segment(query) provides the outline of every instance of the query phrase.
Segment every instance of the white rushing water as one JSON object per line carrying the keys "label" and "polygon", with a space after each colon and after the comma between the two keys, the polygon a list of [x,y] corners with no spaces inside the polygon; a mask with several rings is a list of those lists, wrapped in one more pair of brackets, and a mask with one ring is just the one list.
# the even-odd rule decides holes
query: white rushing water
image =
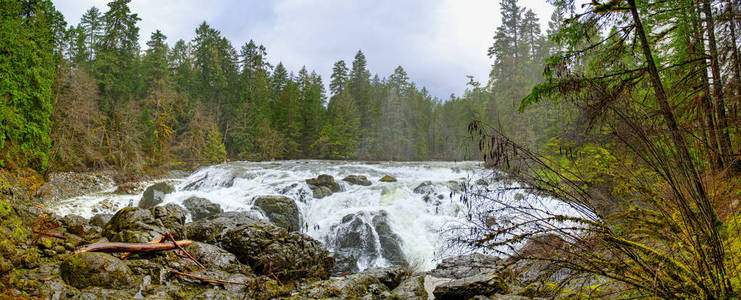
{"label": "white rushing water", "polygon": [[[433,269],[439,260],[454,253],[446,252],[446,230],[453,224],[466,222],[467,207],[460,199],[459,189],[462,183],[473,183],[480,179],[486,179],[493,187],[501,183],[493,182],[494,172],[481,168],[479,162],[391,162],[378,163],[301,160],[274,162],[234,162],[202,168],[186,178],[176,179],[176,192],[166,195],[164,204],[173,203],[182,205],[182,201],[193,196],[205,198],[220,205],[224,211],[250,211],[254,197],[264,195],[284,195],[296,200],[302,219],[301,231],[327,244],[344,217],[352,213],[367,219],[375,213],[385,211],[390,227],[402,240],[401,248],[407,260],[422,270]],[[68,199],[60,202],[54,209],[60,215],[77,214],[88,218],[98,213],[113,213],[123,207],[137,204],[142,195],[118,195],[109,190],[101,193]],[[321,174],[332,175],[343,190],[321,199],[313,199],[312,192],[304,180],[316,177]],[[353,185],[341,180],[348,175],[364,175],[373,183],[369,186]],[[389,264],[385,259],[359,259],[359,269]],[[539,199],[539,203],[552,209],[563,211],[569,209],[561,206],[560,202]],[[414,189],[427,180],[431,183],[423,194],[415,193]],[[384,175],[394,176],[398,182],[379,182]],[[363,238],[378,238],[374,231],[374,237]]]}

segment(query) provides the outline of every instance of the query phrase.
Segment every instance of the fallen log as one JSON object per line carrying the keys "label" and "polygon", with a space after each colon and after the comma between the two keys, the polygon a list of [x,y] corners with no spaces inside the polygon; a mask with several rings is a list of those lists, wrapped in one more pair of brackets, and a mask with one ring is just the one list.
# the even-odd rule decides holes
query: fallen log
{"label": "fallen log", "polygon": [[[166,239],[167,238],[163,235],[162,237],[156,239],[149,242],[147,243],[150,244],[156,244],[164,242]],[[126,253],[122,253],[120,257],[121,259],[125,259],[135,254],[136,253],[130,252],[124,252]]]}
{"label": "fallen log", "polygon": [[178,249],[179,247],[191,245],[193,241],[187,240],[182,240],[175,243],[133,243],[111,242],[95,243],[82,246],[78,248],[74,253],[75,254],[86,252],[122,252],[143,253],[167,250]]}

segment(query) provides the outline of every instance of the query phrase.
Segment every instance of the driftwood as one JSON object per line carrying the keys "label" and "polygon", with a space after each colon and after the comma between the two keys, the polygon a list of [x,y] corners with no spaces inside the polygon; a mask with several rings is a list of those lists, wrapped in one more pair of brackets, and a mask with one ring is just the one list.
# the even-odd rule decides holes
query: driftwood
{"label": "driftwood", "polygon": [[[150,244],[156,244],[164,242],[166,239],[165,235],[161,237],[156,239],[149,242],[147,243]],[[137,254],[133,252],[124,252],[126,253],[122,253],[120,257],[121,259],[125,259],[135,254]]]}
{"label": "driftwood", "polygon": [[67,239],[63,236],[62,236],[45,232],[40,231],[36,230],[32,230],[32,232],[40,235],[57,238],[60,239]]}
{"label": "driftwood", "polygon": [[182,240],[175,243],[133,243],[111,242],[95,243],[82,246],[77,249],[74,253],[75,254],[86,252],[125,252],[144,253],[158,251],[177,249],[192,244],[192,241],[188,240]]}

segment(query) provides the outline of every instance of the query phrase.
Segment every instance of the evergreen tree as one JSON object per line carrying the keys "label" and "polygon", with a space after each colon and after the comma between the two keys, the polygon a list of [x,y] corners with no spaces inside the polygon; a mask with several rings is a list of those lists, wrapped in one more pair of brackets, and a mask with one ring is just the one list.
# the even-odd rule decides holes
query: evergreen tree
{"label": "evergreen tree", "polygon": [[52,87],[56,74],[57,61],[55,57],[55,48],[57,28],[66,26],[58,17],[58,13],[50,1],[25,1],[1,0],[0,5],[3,9],[0,15],[0,27],[3,33],[3,40],[0,44],[0,71],[0,96],[3,100],[0,104],[0,167],[31,167],[41,170],[45,169],[48,163],[51,142],[49,137],[51,125],[51,107]]}

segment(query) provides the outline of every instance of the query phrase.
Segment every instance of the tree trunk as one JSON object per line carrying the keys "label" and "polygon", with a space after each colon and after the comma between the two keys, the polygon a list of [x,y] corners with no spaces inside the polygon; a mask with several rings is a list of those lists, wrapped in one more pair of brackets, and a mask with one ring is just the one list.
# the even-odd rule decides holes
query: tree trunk
{"label": "tree trunk", "polygon": [[702,9],[705,15],[706,21],[706,30],[708,38],[708,45],[710,53],[712,81],[713,81],[713,95],[715,99],[716,107],[716,113],[718,120],[718,124],[719,130],[718,134],[721,151],[721,158],[726,166],[728,162],[733,160],[733,154],[731,146],[730,136],[728,130],[728,123],[726,113],[726,107],[723,93],[716,39],[714,30],[715,26],[710,6],[709,0],[702,0]]}
{"label": "tree trunk", "polygon": [[[661,112],[669,128],[670,134],[679,156],[680,166],[690,182],[690,190],[694,199],[692,205],[682,198],[679,202],[683,211],[685,221],[697,222],[700,227],[695,229],[701,236],[696,235],[694,238],[697,245],[696,249],[707,269],[706,273],[721,295],[705,295],[709,297],[732,295],[733,293],[725,268],[723,247],[718,232],[719,219],[707,196],[702,182],[695,168],[684,139],[682,135],[667,97],[652,55],[650,46],[636,7],[635,0],[628,0],[635,27],[646,62],[650,80]],[[694,212],[692,206],[697,206],[699,213]],[[679,198],[683,195],[675,195]]]}
{"label": "tree trunk", "polygon": [[[710,88],[710,81],[706,71],[706,66],[702,63],[702,70],[698,70],[702,80],[703,92],[702,98],[700,99],[705,116],[704,120],[705,124],[704,133],[707,133],[708,139],[708,151],[710,163],[713,170],[719,170],[723,168],[723,162],[720,155],[720,149],[718,141],[718,135],[717,122],[715,118]],[[691,61],[698,58],[697,51],[704,54],[704,45],[702,39],[698,38],[702,36],[702,27],[699,20],[701,14],[693,8],[692,10],[693,30],[695,34],[693,45],[690,45],[688,50]]]}

